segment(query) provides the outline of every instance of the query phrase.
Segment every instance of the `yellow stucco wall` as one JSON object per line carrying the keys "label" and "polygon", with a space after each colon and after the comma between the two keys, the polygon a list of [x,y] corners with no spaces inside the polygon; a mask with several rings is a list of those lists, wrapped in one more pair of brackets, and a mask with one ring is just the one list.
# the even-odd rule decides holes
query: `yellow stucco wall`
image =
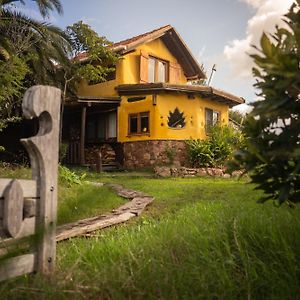
{"label": "yellow stucco wall", "polygon": [[[152,56],[174,63],[178,63],[176,59],[170,52],[164,44],[161,39],[158,39],[153,41],[146,44],[140,46],[133,51],[123,56],[119,61],[116,66],[116,79],[106,82],[93,85],[89,85],[85,82],[81,83],[78,88],[78,96],[94,96],[98,97],[113,96],[118,96],[117,92],[115,89],[115,87],[121,84],[135,84],[140,83],[140,59],[141,51],[145,52]],[[183,71],[181,71],[179,84],[186,84],[187,81]]]}
{"label": "yellow stucco wall", "polygon": [[[138,102],[128,103],[127,97],[122,97],[122,104],[119,109],[118,114],[119,125],[118,140],[121,142],[147,140],[185,140],[190,138],[201,139],[206,139],[205,126],[205,107],[220,112],[220,118],[221,124],[228,124],[228,106],[216,102],[201,98],[196,96],[195,99],[188,99],[187,95],[182,93],[166,93],[157,95],[156,101],[156,105],[153,105],[152,100],[152,95],[148,95],[146,99]],[[128,135],[128,115],[132,113],[148,112],[150,113],[150,133],[142,135]],[[174,111],[176,107],[182,112],[184,112],[186,126],[183,128],[168,128],[168,120],[169,112]]]}
{"label": "yellow stucco wall", "polygon": [[[123,142],[129,141],[152,140],[158,139],[163,140],[167,139],[182,140],[191,138],[206,138],[205,129],[205,107],[221,112],[221,124],[228,124],[228,106],[196,96],[195,99],[189,99],[185,93],[168,92],[168,93],[157,94],[156,105],[152,104],[152,95],[147,95],[145,100],[128,103],[126,96],[122,96],[121,104],[118,110],[118,141]],[[176,59],[170,52],[160,38],[145,44],[140,46],[134,51],[127,54],[117,63],[116,70],[116,79],[111,81],[94,85],[88,85],[84,82],[80,84],[78,91],[78,96],[90,96],[102,97],[109,96],[119,96],[115,88],[121,84],[135,84],[140,83],[140,55],[142,50],[152,56],[174,63],[178,63]],[[140,113],[143,112],[150,112],[150,133],[144,135],[128,136],[128,115],[134,113]],[[180,129],[168,128],[168,119],[169,111],[173,111],[176,107],[184,113],[186,124],[185,128]],[[187,84],[187,79],[181,69],[179,84]]]}

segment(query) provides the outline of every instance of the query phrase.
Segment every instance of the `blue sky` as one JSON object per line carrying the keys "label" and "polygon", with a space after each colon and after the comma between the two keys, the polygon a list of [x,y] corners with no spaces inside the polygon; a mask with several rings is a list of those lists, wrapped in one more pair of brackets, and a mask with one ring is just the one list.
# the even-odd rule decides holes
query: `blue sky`
{"label": "blue sky", "polygon": [[[276,24],[280,23],[281,17],[287,10],[294,0],[153,0],[149,1],[143,0],[116,0],[112,1],[106,0],[61,0],[64,11],[63,17],[56,14],[51,15],[48,21],[62,28],[81,20],[88,24],[101,35],[105,36],[110,40],[114,42],[140,34],[168,24],[174,26],[177,30],[200,63],[203,63],[209,77],[213,63],[217,65],[217,70],[213,77],[211,85],[245,98],[248,103],[256,99],[255,92],[253,86],[254,80],[251,75],[252,61],[246,53],[253,52],[250,44],[257,44],[263,31],[272,32]],[[37,18],[36,8],[31,2],[25,0],[26,6],[22,8],[25,12]]]}

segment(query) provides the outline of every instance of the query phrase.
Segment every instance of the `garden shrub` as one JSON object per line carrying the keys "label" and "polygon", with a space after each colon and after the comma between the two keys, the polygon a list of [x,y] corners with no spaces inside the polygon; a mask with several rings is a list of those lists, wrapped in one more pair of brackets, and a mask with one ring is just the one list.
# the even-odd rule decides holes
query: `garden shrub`
{"label": "garden shrub", "polygon": [[243,147],[244,141],[244,137],[241,133],[230,126],[215,125],[211,127],[210,134],[206,140],[192,139],[187,142],[189,159],[192,166],[197,167],[223,167],[226,161],[231,158],[235,150],[239,148]]}
{"label": "garden shrub", "polygon": [[257,54],[251,55],[255,63],[253,73],[257,81],[255,85],[262,100],[252,103],[253,109],[244,125],[243,131],[247,137],[246,147],[237,152],[231,165],[231,169],[245,169],[250,175],[251,181],[256,184],[256,188],[263,190],[266,195],[261,201],[272,199],[281,204],[286,201],[290,206],[295,202],[300,202],[300,92],[299,62],[300,58],[300,0],[296,0],[290,9],[289,13],[285,15],[285,28],[277,27],[275,33],[271,36],[264,33],[261,39]]}
{"label": "garden shrub", "polygon": [[82,184],[83,182],[83,180],[86,176],[86,174],[78,175],[74,172],[72,171],[68,168],[59,164],[59,178],[60,182],[62,182],[70,186],[71,186],[74,184]]}

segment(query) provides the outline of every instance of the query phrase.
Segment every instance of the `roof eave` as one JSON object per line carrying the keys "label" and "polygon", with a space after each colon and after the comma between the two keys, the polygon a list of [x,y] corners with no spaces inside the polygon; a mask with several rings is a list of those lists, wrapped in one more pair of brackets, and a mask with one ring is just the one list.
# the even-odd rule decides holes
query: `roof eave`
{"label": "roof eave", "polygon": [[245,103],[244,99],[223,91],[207,86],[193,85],[195,86],[189,85],[176,85],[164,83],[153,83],[149,84],[128,84],[120,85],[116,88],[120,96],[121,95],[129,95],[144,94],[166,92],[181,92],[189,94],[198,94],[205,98],[209,98],[214,101],[228,105],[230,108],[236,105],[240,104]]}

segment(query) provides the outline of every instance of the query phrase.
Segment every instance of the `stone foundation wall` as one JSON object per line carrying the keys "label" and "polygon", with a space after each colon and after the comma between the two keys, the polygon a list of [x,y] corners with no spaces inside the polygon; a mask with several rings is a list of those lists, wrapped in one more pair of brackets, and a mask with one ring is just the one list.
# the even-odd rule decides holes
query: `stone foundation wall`
{"label": "stone foundation wall", "polygon": [[187,166],[188,162],[187,149],[185,141],[169,140],[156,140],[152,141],[143,141],[127,142],[123,144],[124,156],[124,167],[130,169],[138,168],[151,167],[162,165],[166,165]]}

